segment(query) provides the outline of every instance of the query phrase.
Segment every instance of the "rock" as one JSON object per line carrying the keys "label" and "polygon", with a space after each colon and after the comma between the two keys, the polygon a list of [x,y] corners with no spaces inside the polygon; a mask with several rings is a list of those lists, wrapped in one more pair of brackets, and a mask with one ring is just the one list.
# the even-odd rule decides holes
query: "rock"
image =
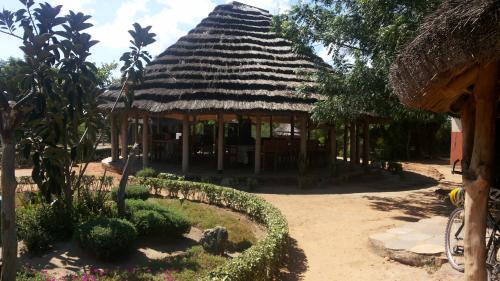
{"label": "rock", "polygon": [[204,249],[206,251],[210,253],[217,254],[223,254],[225,250],[228,240],[228,232],[226,228],[221,226],[216,226],[215,228],[204,230],[201,238],[200,243]]}

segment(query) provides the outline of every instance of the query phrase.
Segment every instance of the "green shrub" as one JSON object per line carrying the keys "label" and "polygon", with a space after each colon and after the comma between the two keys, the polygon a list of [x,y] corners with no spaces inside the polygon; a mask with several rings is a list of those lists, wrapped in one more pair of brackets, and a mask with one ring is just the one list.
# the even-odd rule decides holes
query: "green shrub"
{"label": "green shrub", "polygon": [[179,190],[189,190],[189,196],[184,199],[202,201],[214,205],[230,208],[234,210],[248,214],[251,218],[258,222],[263,224],[267,229],[267,236],[255,245],[245,251],[240,255],[222,266],[211,272],[201,280],[235,280],[239,281],[250,280],[273,280],[278,274],[286,255],[288,243],[288,228],[287,221],[279,210],[263,199],[255,195],[229,188],[206,183],[193,182],[187,181],[163,180],[163,188],[171,194],[175,193],[179,195]]}
{"label": "green shrub", "polygon": [[130,252],[137,237],[137,231],[133,224],[126,220],[114,218],[98,218],[79,225],[75,231],[75,238],[79,243],[82,248],[89,251],[99,258],[105,260],[112,260],[117,259]]}
{"label": "green shrub", "polygon": [[155,177],[157,174],[155,170],[151,168],[144,168],[136,172],[136,177],[142,177],[146,178],[151,177]]}
{"label": "green shrub", "polygon": [[182,176],[178,176],[174,174],[168,173],[159,173],[157,177],[160,179],[175,180],[183,180],[186,179]]}
{"label": "green shrub", "polygon": [[[135,199],[146,200],[148,199],[150,195],[149,191],[147,187],[142,185],[127,185],[125,189],[125,199]],[[112,199],[116,201],[117,197],[118,187],[116,187],[112,189],[111,195]]]}
{"label": "green shrub", "polygon": [[29,253],[34,254],[40,254],[48,250],[53,242],[71,237],[74,225],[71,215],[65,211],[65,208],[63,208],[56,203],[53,206],[45,204],[28,205],[21,207],[16,210],[17,222],[17,228],[18,238],[24,242]]}
{"label": "green shrub", "polygon": [[163,235],[177,237],[189,232],[191,225],[190,221],[182,215],[163,206],[153,203],[140,200],[126,200],[126,207],[128,215],[138,230],[141,235]]}

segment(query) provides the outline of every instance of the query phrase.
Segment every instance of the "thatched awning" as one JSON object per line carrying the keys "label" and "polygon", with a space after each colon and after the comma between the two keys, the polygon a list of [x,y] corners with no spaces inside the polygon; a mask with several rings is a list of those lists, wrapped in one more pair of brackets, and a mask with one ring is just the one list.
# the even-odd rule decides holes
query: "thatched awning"
{"label": "thatched awning", "polygon": [[440,112],[457,111],[475,84],[477,76],[478,65],[496,61],[500,59],[500,0],[446,0],[435,13],[428,18],[420,29],[419,34],[398,56],[391,69],[390,82],[394,90],[399,96],[402,102],[410,106]]}
{"label": "thatched awning", "polygon": [[[316,94],[303,95],[297,92],[303,87],[314,88],[316,84],[310,75],[326,65],[318,58],[303,57],[294,52],[291,42],[279,37],[271,31],[271,15],[267,11],[236,2],[218,6],[195,28],[162,53],[146,67],[145,82],[136,88],[133,111],[157,113],[210,113],[227,111],[232,112],[310,112],[315,102],[323,98]],[[119,89],[111,88],[99,97],[105,102],[99,106],[108,111],[119,93]],[[123,103],[119,103],[118,108],[123,108]]]}

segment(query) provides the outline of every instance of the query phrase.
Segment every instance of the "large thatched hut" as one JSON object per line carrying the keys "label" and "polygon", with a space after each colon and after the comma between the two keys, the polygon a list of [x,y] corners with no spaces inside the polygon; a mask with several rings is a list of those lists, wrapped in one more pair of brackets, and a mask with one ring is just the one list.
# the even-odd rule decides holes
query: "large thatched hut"
{"label": "large thatched hut", "polygon": [[485,259],[485,233],[488,196],[494,165],[500,158],[495,156],[495,140],[499,140],[494,128],[499,125],[497,111],[500,74],[499,66],[500,52],[500,0],[449,0],[444,2],[437,12],[428,18],[419,31],[419,35],[399,55],[391,70],[390,81],[395,92],[399,95],[402,102],[410,106],[440,112],[451,112],[460,115],[463,137],[462,162],[463,179],[466,191],[465,208],[465,272],[468,280],[486,280]]}
{"label": "large thatched hut", "polygon": [[[301,89],[314,89],[315,85],[312,74],[323,67],[329,67],[318,57],[305,57],[294,52],[291,42],[279,37],[271,31],[272,18],[268,11],[236,2],[218,6],[192,30],[163,52],[146,67],[145,82],[136,88],[132,109],[125,112],[123,103],[118,103],[117,112],[112,119],[112,160],[119,160],[117,124],[120,123],[121,156],[127,155],[128,119],[142,118],[143,165],[148,165],[150,158],[162,153],[182,151],[182,168],[185,173],[194,152],[200,155],[213,154],[217,160],[217,170],[222,172],[225,162],[241,157],[245,163],[253,163],[255,172],[259,173],[266,157],[275,159],[273,166],[280,166],[276,159],[296,160],[307,156],[308,152],[324,155],[321,151],[333,145],[321,146],[309,138],[310,121],[309,117],[316,102],[323,98],[315,93],[301,94]],[[119,89],[110,89],[101,96],[101,109],[109,110],[119,94]],[[273,123],[288,123],[290,130],[287,138],[273,138]],[[192,135],[200,130],[205,133],[201,143]],[[204,121],[202,128],[194,125]],[[264,125],[267,135],[263,136]]]}

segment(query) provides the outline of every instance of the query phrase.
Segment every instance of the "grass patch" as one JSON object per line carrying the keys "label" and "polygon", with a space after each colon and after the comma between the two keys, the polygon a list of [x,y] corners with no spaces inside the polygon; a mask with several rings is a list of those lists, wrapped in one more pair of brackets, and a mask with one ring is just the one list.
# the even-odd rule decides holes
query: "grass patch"
{"label": "grass patch", "polygon": [[241,251],[246,249],[253,245],[257,242],[257,238],[249,225],[241,221],[238,216],[217,208],[204,204],[185,201],[181,204],[179,200],[175,199],[149,199],[178,212],[183,214],[191,221],[193,226],[202,229],[212,228],[218,225],[226,227],[229,234],[229,240],[228,251]]}

